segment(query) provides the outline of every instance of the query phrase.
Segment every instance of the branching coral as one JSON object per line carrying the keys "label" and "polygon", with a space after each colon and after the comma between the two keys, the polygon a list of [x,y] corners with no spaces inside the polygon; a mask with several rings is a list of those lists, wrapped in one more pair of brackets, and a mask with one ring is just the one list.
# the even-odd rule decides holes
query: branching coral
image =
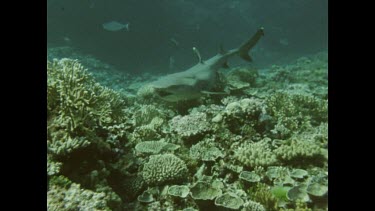
{"label": "branching coral", "polygon": [[239,148],[235,150],[234,158],[241,162],[242,163],[246,166],[251,168],[255,168],[257,166],[268,166],[273,165],[277,162],[276,157],[276,156],[272,151],[269,146],[269,140],[265,139],[264,140],[257,142],[246,142],[242,144]]}
{"label": "branching coral", "polygon": [[276,149],[274,151],[276,155],[279,160],[288,164],[288,165],[297,164],[301,165],[302,164],[316,163],[317,164],[321,163],[324,159],[321,148],[313,142],[300,140],[296,139],[292,139],[289,144],[287,144],[283,145]]}
{"label": "branching coral", "polygon": [[[323,57],[318,59],[300,59],[294,64],[260,72],[246,68],[233,69],[227,77],[226,85],[231,94],[219,102],[220,94],[193,102],[170,105],[159,101],[152,94],[153,90],[146,86],[138,90],[138,96],[123,98],[124,90],[136,90],[130,87],[122,89],[121,94],[98,84],[78,61],[68,59],[56,60],[47,63],[48,82],[47,87],[47,141],[48,209],[55,210],[188,210],[231,209],[264,211],[290,209],[307,210],[326,206],[328,180],[322,176],[327,166],[328,121],[327,110],[328,102],[324,94],[326,68]],[[95,70],[104,85],[111,82],[110,72],[101,74],[98,68],[111,69],[99,65]],[[118,87],[132,82],[122,76],[121,82],[110,87]],[[299,199],[307,199],[307,194],[312,201],[299,203]],[[90,72],[94,65],[90,59]]]}
{"label": "branching coral", "polygon": [[106,141],[108,133],[104,128],[119,124],[125,120],[126,118],[122,110],[125,104],[124,99],[117,92],[99,85],[77,60],[63,59],[61,60],[55,60],[51,62],[47,62],[47,72],[48,76],[47,85],[47,105],[48,135],[50,152],[62,155],[71,151],[82,147],[86,147],[89,143],[99,141]]}
{"label": "branching coral", "polygon": [[299,132],[309,127],[310,124],[315,125],[319,124],[322,122],[327,121],[328,116],[328,112],[327,101],[323,100],[307,95],[289,94],[285,92],[277,92],[266,99],[267,110],[267,114],[271,115],[276,121],[276,125],[272,131],[277,137],[282,138],[287,138],[291,136],[294,131]]}
{"label": "branching coral", "polygon": [[240,211],[266,211],[266,208],[265,210],[264,206],[257,202],[250,200],[249,200],[243,204],[244,208]]}
{"label": "branching coral", "polygon": [[275,211],[279,210],[278,209],[278,201],[276,197],[271,193],[270,188],[266,185],[262,183],[258,183],[257,185],[253,187],[249,190],[250,196],[250,197],[253,201],[258,202],[262,205],[263,205],[266,210]]}

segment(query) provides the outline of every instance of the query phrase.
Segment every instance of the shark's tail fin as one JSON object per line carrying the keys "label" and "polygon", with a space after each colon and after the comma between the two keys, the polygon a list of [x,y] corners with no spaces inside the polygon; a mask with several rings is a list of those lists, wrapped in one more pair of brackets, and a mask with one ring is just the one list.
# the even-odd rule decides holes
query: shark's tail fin
{"label": "shark's tail fin", "polygon": [[247,42],[240,46],[238,50],[239,52],[239,56],[245,60],[250,62],[252,59],[249,55],[248,53],[251,49],[259,40],[263,35],[264,37],[264,29],[262,26]]}

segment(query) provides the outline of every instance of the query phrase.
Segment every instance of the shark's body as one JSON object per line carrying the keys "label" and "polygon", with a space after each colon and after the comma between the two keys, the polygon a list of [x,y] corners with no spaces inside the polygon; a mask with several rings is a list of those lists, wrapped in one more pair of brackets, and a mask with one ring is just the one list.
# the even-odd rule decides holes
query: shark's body
{"label": "shark's body", "polygon": [[248,53],[264,34],[263,28],[260,28],[250,39],[238,48],[230,50],[225,53],[222,49],[218,54],[207,60],[203,61],[195,48],[192,49],[196,51],[199,61],[197,64],[185,71],[167,75],[149,84],[153,88],[155,92],[161,99],[172,102],[177,102],[177,101],[194,99],[200,97],[202,93],[210,91],[217,82],[217,70],[222,67],[227,67],[227,60],[234,55],[238,55],[245,60],[252,61],[252,60]]}

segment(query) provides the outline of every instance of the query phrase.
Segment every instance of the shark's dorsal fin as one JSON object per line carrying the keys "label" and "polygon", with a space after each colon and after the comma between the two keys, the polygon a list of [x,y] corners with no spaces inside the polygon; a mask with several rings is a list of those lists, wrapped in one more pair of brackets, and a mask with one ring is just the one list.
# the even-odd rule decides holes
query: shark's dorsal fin
{"label": "shark's dorsal fin", "polygon": [[226,53],[228,52],[225,50],[224,51],[223,44],[220,44],[219,49],[219,54],[224,55]]}
{"label": "shark's dorsal fin", "polygon": [[198,50],[196,47],[193,47],[193,50],[197,57],[199,61],[199,63],[204,64],[204,63]]}

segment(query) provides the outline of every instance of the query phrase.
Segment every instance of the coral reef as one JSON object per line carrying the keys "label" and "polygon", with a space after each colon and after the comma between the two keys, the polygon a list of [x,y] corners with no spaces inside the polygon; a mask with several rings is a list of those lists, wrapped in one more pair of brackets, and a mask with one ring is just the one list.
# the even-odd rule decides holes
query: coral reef
{"label": "coral reef", "polygon": [[[147,73],[136,77],[120,72],[114,68],[88,55],[82,55],[69,48],[49,50],[47,66],[47,173],[48,180],[47,205],[49,210],[220,210],[327,210],[328,196],[328,118],[327,81],[327,54],[323,52],[310,57],[303,57],[290,64],[257,70],[252,67],[243,66],[220,72],[222,93],[210,93],[193,102],[172,103],[160,101],[147,86],[141,86],[158,77]],[[50,60],[66,54],[78,60],[68,59]]]}

